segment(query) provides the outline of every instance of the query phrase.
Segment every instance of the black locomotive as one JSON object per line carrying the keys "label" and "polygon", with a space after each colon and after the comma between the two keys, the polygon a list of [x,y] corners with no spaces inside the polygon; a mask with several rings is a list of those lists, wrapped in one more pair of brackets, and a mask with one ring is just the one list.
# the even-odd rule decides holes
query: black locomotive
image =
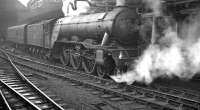
{"label": "black locomotive", "polygon": [[75,69],[82,70],[90,74],[93,73],[97,73],[98,76],[102,77],[113,74],[121,73],[126,71],[130,65],[132,60],[139,56],[144,49],[149,43],[149,38],[145,38],[140,36],[141,20],[140,22],[141,16],[137,13],[137,8],[133,7],[123,6],[115,6],[112,10],[104,12],[99,13],[87,14],[77,16],[73,16],[65,17],[60,19],[56,19],[46,20],[32,24],[25,24],[8,28],[8,35],[6,40],[14,43],[18,47],[22,48],[28,52],[36,54],[44,58],[49,58],[60,59],[63,65],[70,66]]}

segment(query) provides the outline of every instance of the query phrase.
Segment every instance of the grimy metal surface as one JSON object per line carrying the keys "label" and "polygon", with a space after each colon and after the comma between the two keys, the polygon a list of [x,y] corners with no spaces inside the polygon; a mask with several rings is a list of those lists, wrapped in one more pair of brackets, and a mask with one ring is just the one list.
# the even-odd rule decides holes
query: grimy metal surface
{"label": "grimy metal surface", "polygon": [[133,43],[138,40],[139,35],[138,34],[138,29],[136,28],[138,23],[140,23],[136,20],[139,19],[139,15],[137,14],[135,9],[126,8],[122,7],[124,8],[115,8],[114,10],[102,13],[98,13],[86,15],[75,16],[69,17],[65,17],[58,20],[58,24],[62,25],[61,26],[60,33],[61,37],[66,37],[66,39],[68,39],[72,36],[80,36],[80,40],[82,40],[86,38],[91,38],[99,40],[102,40],[102,38],[105,32],[108,32],[110,36],[111,37],[124,44],[129,44],[130,42]]}
{"label": "grimy metal surface", "polygon": [[8,40],[8,41],[17,43],[22,44],[26,44],[25,38],[26,36],[26,28],[27,24],[25,24],[17,26],[9,27],[7,31],[7,35],[6,40]]}

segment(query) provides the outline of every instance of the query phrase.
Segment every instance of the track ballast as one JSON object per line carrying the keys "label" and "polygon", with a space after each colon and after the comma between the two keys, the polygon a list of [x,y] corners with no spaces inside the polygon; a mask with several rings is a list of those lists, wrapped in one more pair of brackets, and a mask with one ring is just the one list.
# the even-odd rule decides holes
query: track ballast
{"label": "track ballast", "polygon": [[166,110],[164,109],[176,110],[183,109],[196,110],[200,110],[200,103],[199,98],[195,97],[197,98],[188,97],[182,94],[166,93],[162,91],[149,89],[135,86],[128,86],[121,84],[117,84],[111,81],[103,79],[90,75],[82,73],[68,69],[53,65],[39,62],[17,56],[12,55],[12,57],[18,65],[31,69],[35,71],[40,71],[44,75],[48,75],[66,80],[67,80],[75,85],[82,86],[83,86],[90,89],[95,93],[100,94],[103,96],[101,97],[109,98],[112,100],[127,101],[140,104],[148,108],[157,109],[161,109]]}
{"label": "track ballast", "polygon": [[2,110],[47,110],[64,110],[64,108],[59,105],[50,98],[43,92],[27,79],[17,67],[9,56],[5,53],[1,51],[1,57],[2,55],[0,62],[1,65],[0,70],[0,76],[1,100],[3,103]]}

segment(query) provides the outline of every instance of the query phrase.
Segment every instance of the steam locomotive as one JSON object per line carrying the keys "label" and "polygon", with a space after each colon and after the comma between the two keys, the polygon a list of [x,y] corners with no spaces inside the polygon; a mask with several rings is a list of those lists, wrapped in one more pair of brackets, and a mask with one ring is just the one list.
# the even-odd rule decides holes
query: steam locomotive
{"label": "steam locomotive", "polygon": [[112,10],[106,12],[87,14],[76,16],[70,16],[58,19],[44,20],[36,23],[30,24],[25,24],[14,26],[8,28],[6,40],[13,43],[18,48],[24,49],[25,51],[39,56],[43,58],[47,58],[59,59],[63,65],[71,67],[76,70],[81,70],[89,74],[94,73],[100,77],[103,77],[115,74],[126,72],[129,67],[134,59],[139,56],[146,47],[150,42],[149,38],[142,37],[140,34],[141,20],[140,22],[141,16],[137,12],[136,8],[132,8],[124,6],[114,7]]}

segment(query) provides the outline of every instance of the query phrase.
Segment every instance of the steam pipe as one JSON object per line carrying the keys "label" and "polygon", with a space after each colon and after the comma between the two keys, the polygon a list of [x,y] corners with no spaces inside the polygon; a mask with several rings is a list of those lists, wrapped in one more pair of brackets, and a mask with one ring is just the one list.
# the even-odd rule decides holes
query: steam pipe
{"label": "steam pipe", "polygon": [[102,40],[101,45],[102,46],[106,45],[106,44],[108,40],[109,36],[107,32],[106,33],[105,31],[104,36]]}
{"label": "steam pipe", "polygon": [[152,33],[151,37],[152,35],[151,40],[151,44],[154,44],[156,40],[156,33],[155,22],[156,24],[155,18],[156,20],[155,16],[153,16],[153,20],[152,29]]}

